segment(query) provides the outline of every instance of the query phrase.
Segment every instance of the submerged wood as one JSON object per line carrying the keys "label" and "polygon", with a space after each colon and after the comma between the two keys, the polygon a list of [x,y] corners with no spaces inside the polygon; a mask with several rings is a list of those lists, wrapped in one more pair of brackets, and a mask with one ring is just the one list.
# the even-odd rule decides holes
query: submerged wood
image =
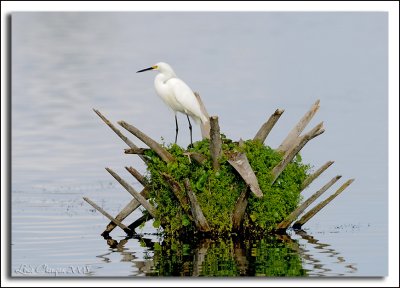
{"label": "submerged wood", "polygon": [[256,197],[260,198],[264,195],[263,194],[259,186],[259,184],[256,176],[250,165],[245,153],[232,153],[229,157],[228,161],[235,169],[240,175],[245,182],[250,188],[250,189]]}
{"label": "submerged wood", "polygon": [[136,169],[132,167],[128,167],[126,166],[125,168],[130,174],[136,178],[141,185],[146,186],[147,184],[145,177],[137,170]]}
{"label": "submerged wood", "polygon": [[217,116],[214,116],[210,117],[210,126],[211,124],[210,131],[210,153],[212,161],[212,166],[214,170],[214,171],[218,171],[220,167],[219,162],[219,157],[221,156],[222,152],[222,142],[220,133],[220,129]]}
{"label": "submerged wood", "polygon": [[[139,148],[130,140],[117,128],[98,110],[97,109],[93,109],[93,110],[114,132],[131,148]],[[141,155],[138,156],[145,162],[147,162],[147,159]]]}
{"label": "submerged wood", "polygon": [[208,223],[197,200],[196,196],[193,192],[191,188],[190,183],[188,178],[187,178],[185,179],[184,180],[184,184],[189,198],[191,209],[191,210],[195,224],[198,230],[202,232],[206,232],[210,231],[210,228]]}
{"label": "submerged wood", "polygon": [[318,177],[328,168],[335,162],[333,161],[328,161],[316,171],[312,174],[307,177],[302,184],[301,188],[301,192],[302,191],[306,188]]}
{"label": "submerged wood", "polygon": [[293,221],[295,221],[297,217],[319,197],[335,183],[342,177],[338,174],[337,176],[333,178],[319,190],[311,196],[299,206],[281,222],[277,225],[276,229],[278,230],[287,229]]}
{"label": "submerged wood", "polygon": [[124,121],[120,121],[117,123],[130,132],[147,145],[155,152],[166,162],[171,162],[175,160],[173,156],[159,144],[134,126],[129,124]]}
{"label": "submerged wood", "polygon": [[201,239],[199,244],[198,244],[194,254],[193,267],[193,271],[192,276],[196,277],[200,276],[202,270],[202,266],[204,261],[207,254],[207,252],[211,243],[211,239],[207,238],[202,238],[204,239]]}
{"label": "submerged wood", "polygon": [[87,197],[83,197],[84,200],[88,203],[94,208],[118,226],[128,234],[132,234],[133,233],[131,229],[130,229],[122,223],[113,217],[103,209],[96,204],[88,198]]}
{"label": "submerged wood", "polygon": [[248,202],[249,190],[247,186],[241,193],[235,204],[231,219],[232,219],[232,225],[233,231],[239,231],[241,226]]}
{"label": "submerged wood", "polygon": [[[115,218],[119,221],[123,221],[126,218],[137,209],[140,205],[140,204],[134,197],[118,214]],[[103,231],[102,236],[103,236],[111,232],[116,226],[113,222],[110,222],[107,226],[105,230]],[[144,198],[148,199],[149,196],[147,187],[145,187],[140,193]]]}
{"label": "submerged wood", "polygon": [[182,208],[191,220],[193,219],[190,208],[189,199],[185,194],[180,185],[174,178],[166,173],[161,173],[161,174],[171,188],[174,194],[178,200]]}
{"label": "submerged wood", "polygon": [[[201,123],[200,125],[202,137],[204,139],[209,139],[210,137],[210,121],[205,122],[207,123]],[[210,117],[200,96],[199,93],[195,92],[194,93],[200,106],[202,113],[208,118],[206,119],[210,119]]]}
{"label": "submerged wood", "polygon": [[249,262],[247,256],[245,252],[246,250],[242,245],[241,241],[234,241],[233,249],[233,253],[235,261],[237,265],[238,271],[240,276],[247,276],[248,274],[249,266]]}
{"label": "submerged wood", "polygon": [[308,112],[303,116],[297,124],[290,132],[277,149],[277,151],[284,152],[290,149],[293,145],[293,144],[304,129],[313,117],[318,110],[319,110],[320,106],[319,107],[320,100],[317,100],[312,106]]}
{"label": "submerged wood", "polygon": [[128,228],[132,230],[133,231],[138,227],[144,223],[151,219],[153,219],[154,218],[150,215],[142,215],[142,216],[129,225]]}
{"label": "submerged wood", "polygon": [[144,155],[145,152],[150,150],[152,149],[146,148],[127,148],[129,149],[125,149],[124,152],[126,154],[131,154]]}
{"label": "submerged wood", "polygon": [[314,216],[323,208],[341,193],[356,179],[351,179],[346,182],[332,195],[328,197],[328,198],[321,202],[312,209],[305,214],[302,218],[294,223],[293,228],[298,229],[299,229]]}
{"label": "submerged wood", "polygon": [[139,193],[116,173],[112,170],[110,168],[106,168],[107,171],[124,187],[140,204],[149,212],[151,216],[155,218],[156,214],[156,210],[154,206],[147,202],[146,198],[144,197]]}
{"label": "submerged wood", "polygon": [[290,150],[286,152],[283,158],[280,163],[279,163],[272,169],[273,178],[272,182],[273,184],[285,168],[293,159],[300,150],[305,146],[308,141],[315,137],[314,134],[321,134],[323,130],[323,122],[322,122],[317,125],[311,130],[309,132],[298,138],[297,137],[297,142],[294,144]]}
{"label": "submerged wood", "polygon": [[281,116],[283,114],[284,110],[280,109],[277,109],[270,117],[261,127],[253,139],[253,140],[257,140],[261,142],[262,143],[264,143],[267,137],[274,126]]}

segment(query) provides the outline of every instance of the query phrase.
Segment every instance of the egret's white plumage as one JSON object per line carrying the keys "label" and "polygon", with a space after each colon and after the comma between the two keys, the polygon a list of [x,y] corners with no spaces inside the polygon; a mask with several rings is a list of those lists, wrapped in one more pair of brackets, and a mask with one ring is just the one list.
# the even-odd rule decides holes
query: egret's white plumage
{"label": "egret's white plumage", "polygon": [[151,67],[137,71],[138,72],[142,72],[150,70],[158,70],[159,74],[155,78],[154,84],[157,93],[167,105],[172,109],[175,114],[176,126],[175,144],[177,140],[178,128],[176,113],[180,112],[188,116],[189,125],[191,137],[191,143],[192,141],[192,129],[189,116],[198,124],[204,124],[209,121],[206,115],[202,111],[199,103],[193,92],[187,84],[177,77],[175,73],[169,64],[162,62],[160,62]]}

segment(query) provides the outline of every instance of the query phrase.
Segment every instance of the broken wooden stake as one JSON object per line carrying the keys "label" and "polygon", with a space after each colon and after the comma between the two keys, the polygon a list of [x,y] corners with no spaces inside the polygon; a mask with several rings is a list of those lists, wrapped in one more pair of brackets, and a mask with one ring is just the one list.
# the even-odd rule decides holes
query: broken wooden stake
{"label": "broken wooden stake", "polygon": [[[114,132],[131,148],[138,148],[135,144],[124,135],[123,134],[123,133],[110,122],[99,110],[93,109],[93,110]],[[138,156],[145,162],[147,161],[147,159],[141,155]]]}
{"label": "broken wooden stake", "polygon": [[335,183],[341,178],[340,174],[332,179],[325,185],[319,190],[310,197],[299,206],[291,213],[281,222],[277,225],[276,230],[280,230],[287,229],[293,221],[295,221],[297,217],[319,197]]}
{"label": "broken wooden stake", "polygon": [[134,232],[122,223],[113,217],[103,209],[96,204],[88,198],[87,197],[83,197],[84,200],[88,203],[94,208],[118,226],[128,234],[132,235],[133,233]]}
{"label": "broken wooden stake", "polygon": [[328,198],[321,202],[312,209],[305,214],[302,218],[294,223],[293,228],[295,229],[299,229],[307,222],[316,214],[330,202],[347,188],[355,179],[351,179],[346,182],[332,195],[328,197]]}
{"label": "broken wooden stake", "polygon": [[298,137],[310,121],[318,110],[319,110],[320,106],[319,107],[320,100],[317,100],[312,106],[308,112],[303,116],[297,124],[290,132],[277,149],[277,151],[284,152],[290,149],[290,147],[294,145],[291,143],[295,142]]}
{"label": "broken wooden stake", "polygon": [[259,184],[256,176],[250,165],[245,153],[234,153],[229,156],[228,162],[235,168],[235,169],[240,175],[245,182],[250,188],[250,189],[256,197],[260,198],[264,195],[263,194],[259,186]]}
{"label": "broken wooden stake", "polygon": [[155,218],[156,214],[156,210],[154,206],[147,202],[147,200],[130,185],[124,180],[116,173],[112,170],[110,168],[106,168],[107,171],[124,187],[140,204],[149,212],[151,216]]}
{"label": "broken wooden stake", "polygon": [[155,152],[166,162],[171,162],[175,160],[173,156],[159,144],[134,126],[129,124],[124,121],[120,121],[117,123],[134,135],[153,150]]}
{"label": "broken wooden stake", "polygon": [[318,177],[328,168],[335,162],[333,161],[328,161],[316,171],[312,174],[307,177],[302,184],[301,188],[301,192],[302,191],[306,188]]}
{"label": "broken wooden stake", "polygon": [[281,116],[283,114],[284,110],[280,109],[277,109],[270,117],[267,122],[264,123],[259,130],[253,139],[253,140],[257,140],[261,142],[262,143],[264,143],[267,137],[274,126]]}
{"label": "broken wooden stake", "polygon": [[208,223],[197,200],[196,196],[193,192],[190,185],[189,179],[185,178],[187,179],[184,179],[184,183],[189,199],[192,213],[195,224],[199,231],[203,232],[207,232],[211,230]]}
{"label": "broken wooden stake", "polygon": [[218,171],[220,166],[219,163],[219,157],[221,156],[222,152],[222,143],[218,121],[218,117],[217,116],[213,116],[211,117],[210,118],[210,153],[212,161],[212,166],[214,170],[214,171]]}
{"label": "broken wooden stake", "polygon": [[147,184],[145,177],[137,170],[135,168],[131,167],[125,167],[125,168],[130,174],[136,178],[141,185],[146,186]]}
{"label": "broken wooden stake", "polygon": [[239,231],[242,223],[246,208],[248,203],[249,189],[247,186],[241,193],[237,201],[236,201],[234,209],[231,217],[232,221],[232,230],[235,231]]}

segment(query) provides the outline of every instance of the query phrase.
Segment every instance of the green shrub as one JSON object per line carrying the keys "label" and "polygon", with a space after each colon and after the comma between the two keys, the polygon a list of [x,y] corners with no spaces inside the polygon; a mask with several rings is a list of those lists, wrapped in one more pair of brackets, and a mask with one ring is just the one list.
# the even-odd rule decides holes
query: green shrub
{"label": "green shrub", "polygon": [[[245,230],[266,232],[271,230],[290,213],[297,207],[301,199],[300,192],[300,187],[307,175],[310,166],[302,164],[299,155],[288,165],[272,186],[271,183],[272,178],[271,169],[283,159],[281,154],[257,141],[250,140],[244,141],[242,145],[227,138],[222,134],[223,145],[222,146],[223,154],[220,159],[220,170],[215,172],[212,168],[208,139],[194,143],[194,147],[190,148],[186,151],[174,143],[165,148],[175,157],[176,161],[167,164],[152,151],[147,151],[145,155],[149,157],[147,178],[150,195],[150,202],[157,207],[157,216],[153,226],[158,227],[162,221],[165,234],[174,234],[191,233],[196,230],[193,223],[186,214],[168,184],[161,174],[166,173],[173,177],[180,185],[184,192],[183,179],[188,178],[193,191],[213,232],[219,234],[229,233],[232,229],[231,214],[241,192],[246,188],[246,184],[235,170],[227,161],[227,155],[231,152],[245,152],[250,164],[256,175],[261,189],[264,195],[260,200],[250,193],[244,224]],[[197,152],[206,156],[207,160],[201,165],[183,153],[186,152]]]}

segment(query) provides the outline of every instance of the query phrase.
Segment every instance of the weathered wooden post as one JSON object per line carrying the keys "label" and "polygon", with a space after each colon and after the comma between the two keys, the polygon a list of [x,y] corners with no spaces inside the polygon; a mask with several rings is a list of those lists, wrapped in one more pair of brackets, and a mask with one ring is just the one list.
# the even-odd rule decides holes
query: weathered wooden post
{"label": "weathered wooden post", "polygon": [[214,171],[220,170],[219,169],[219,159],[221,155],[222,151],[222,143],[220,134],[220,130],[217,116],[214,116],[210,117],[210,127],[211,125],[210,132],[210,152]]}

